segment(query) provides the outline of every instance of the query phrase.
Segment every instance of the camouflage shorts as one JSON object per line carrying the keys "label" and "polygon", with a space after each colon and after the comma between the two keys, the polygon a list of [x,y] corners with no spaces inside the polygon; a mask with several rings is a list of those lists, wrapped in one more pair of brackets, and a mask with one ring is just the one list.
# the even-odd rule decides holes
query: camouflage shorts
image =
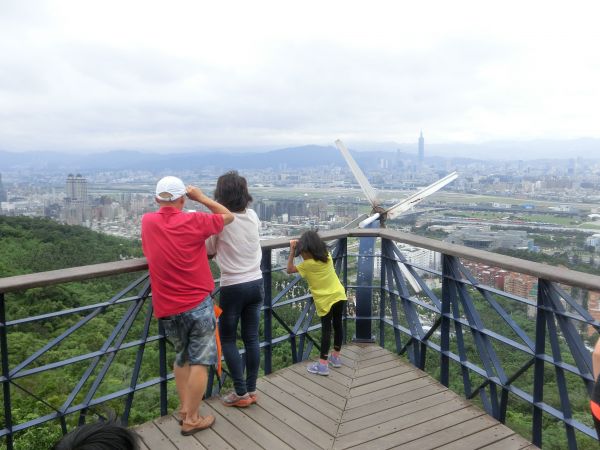
{"label": "camouflage shorts", "polygon": [[187,362],[191,365],[212,365],[217,363],[217,352],[215,336],[216,318],[215,318],[212,298],[209,296],[197,306],[192,309],[179,314],[158,319],[164,329],[167,340],[173,344],[176,354],[175,363],[181,367]]}

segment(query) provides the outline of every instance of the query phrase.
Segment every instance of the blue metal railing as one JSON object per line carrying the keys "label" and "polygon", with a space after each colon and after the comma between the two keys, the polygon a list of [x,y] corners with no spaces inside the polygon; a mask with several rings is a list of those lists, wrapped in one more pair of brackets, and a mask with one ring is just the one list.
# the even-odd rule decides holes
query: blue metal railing
{"label": "blue metal railing", "polygon": [[[513,404],[528,404],[531,411],[531,439],[537,446],[542,446],[543,418],[548,417],[564,424],[568,448],[576,448],[581,435],[596,438],[595,431],[579,420],[571,405],[570,393],[575,392],[574,381],[588,393],[593,383],[590,355],[578,330],[582,324],[600,330],[600,325],[561,285],[600,291],[600,277],[448,244],[386,229],[342,230],[323,233],[324,238],[335,243],[333,253],[336,269],[348,291],[350,299],[370,302],[367,317],[351,304],[343,326],[359,323],[352,337],[359,341],[372,340],[374,326],[380,344],[407,356],[416,367],[436,371],[442,384],[461,390],[467,398],[478,399],[489,414],[504,423]],[[4,419],[0,434],[10,450],[19,432],[56,420],[64,433],[68,429],[67,417],[77,414],[79,424],[100,405],[117,400],[122,402],[122,422],[128,423],[137,392],[157,385],[159,414],[164,415],[168,412],[167,384],[171,377],[165,339],[152,316],[149,282],[145,274],[107,301],[13,320],[6,316],[6,293],[62,283],[148,269],[144,259],[0,279],[0,342]],[[273,351],[277,346],[288,345],[291,362],[304,361],[318,344],[315,334],[320,328],[312,302],[299,276],[282,275],[283,267],[272,267],[272,250],[288,246],[287,238],[263,242],[262,268],[265,282],[265,303],[263,307],[263,338],[261,342],[264,373],[273,371]],[[98,316],[115,307],[124,308],[125,312],[95,351],[63,359],[47,360],[60,344]],[[473,260],[538,278],[538,294],[536,302],[481,284],[463,264],[462,259]],[[79,319],[63,332],[18,362],[11,358],[9,334],[16,327],[75,315]],[[85,365],[78,380],[60,404],[51,404],[22,381],[31,377],[76,364]],[[353,282],[358,255],[348,253],[348,238],[378,238],[380,252],[365,257],[381,261],[374,281]],[[108,376],[119,353],[129,349],[136,352],[126,386],[101,392],[102,381]],[[441,253],[442,271],[410,263],[396,245],[397,241]],[[51,412],[16,422],[13,413],[15,390],[44,404]],[[534,306],[535,316],[526,330],[513,316],[513,312]],[[212,371],[209,380],[209,395],[220,388],[227,375],[218,380]],[[552,369],[557,393],[547,400],[548,369]],[[144,362],[158,368],[155,375],[142,377]],[[510,348],[511,362],[498,353],[501,348]],[[153,361],[147,362],[149,346],[158,347],[151,355]],[[441,281],[441,291],[432,287],[432,280]],[[367,294],[357,295],[366,286]]]}
{"label": "blue metal railing", "polygon": [[[573,299],[557,281],[575,287],[600,291],[600,277],[564,270],[558,275],[556,268],[493,254],[493,264],[498,267],[524,272],[537,278],[537,298],[536,302],[483,285],[463,265],[459,256],[490,264],[492,254],[444,244],[433,244],[422,239],[420,243],[442,253],[442,272],[426,269],[430,276],[442,279],[441,297],[430,289],[420,273],[424,271],[409,263],[393,242],[401,234],[383,231],[392,239],[381,238],[381,270],[380,321],[393,328],[395,347],[398,353],[406,353],[412,363],[423,370],[427,367],[427,349],[435,350],[433,361],[439,365],[440,381],[447,386],[452,385],[451,370],[453,366],[458,369],[457,377],[467,398],[479,398],[486,411],[501,422],[505,422],[510,403],[524,402],[530,405],[532,413],[531,430],[532,443],[542,447],[543,417],[559,421],[564,425],[567,447],[577,449],[577,433],[597,439],[595,430],[578,419],[571,405],[570,394],[579,395],[581,388],[589,395],[593,386],[591,356],[578,329],[592,327],[598,332],[600,325],[582,305]],[[535,330],[531,334],[511,316],[511,309],[516,309],[517,305],[534,306]],[[404,266],[420,287],[420,293],[410,292],[408,281],[399,266]],[[550,378],[556,387],[556,392],[545,392]],[[433,322],[428,331],[423,327],[424,317]],[[501,348],[510,349],[510,354],[499,357]],[[586,403],[583,411],[578,411],[589,418],[589,411]],[[380,327],[380,345],[385,345],[383,331]],[[506,335],[494,330],[504,327]],[[515,369],[513,363],[518,359],[520,363]],[[488,321],[482,319],[485,311]]]}

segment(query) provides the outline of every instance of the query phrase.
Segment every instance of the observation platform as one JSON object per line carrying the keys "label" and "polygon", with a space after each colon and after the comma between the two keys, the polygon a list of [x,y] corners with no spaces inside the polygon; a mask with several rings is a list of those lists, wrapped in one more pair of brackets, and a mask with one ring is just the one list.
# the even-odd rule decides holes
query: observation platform
{"label": "observation platform", "polygon": [[331,369],[328,377],[309,374],[305,368],[307,361],[299,363],[260,378],[258,382],[259,403],[243,409],[224,407],[216,396],[202,404],[201,413],[214,415],[217,419],[211,429],[201,431],[190,437],[181,436],[179,426],[174,416],[165,416],[135,428],[143,440],[142,450],[211,449],[384,449],[393,448],[425,450],[430,449],[485,449],[512,450],[537,448],[510,429],[398,356],[376,345],[355,344],[342,347],[343,365],[340,369]]}
{"label": "observation platform", "polygon": [[[26,431],[38,428],[64,435],[77,425],[102,419],[105,404],[120,411],[120,423],[130,424],[131,412],[144,407],[148,417],[162,417],[139,427],[146,449],[271,448],[483,448],[536,448],[501,424],[513,411],[524,414],[523,425],[529,428],[531,442],[541,448],[545,442],[554,448],[597,448],[598,437],[587,412],[594,381],[588,335],[600,332],[600,323],[584,305],[600,293],[600,276],[463,247],[389,229],[341,229],[323,232],[322,239],[332,243],[332,257],[339,277],[354,302],[344,313],[345,334],[365,341],[376,337],[378,345],[343,347],[347,364],[327,377],[313,376],[305,372],[306,358],[318,348],[320,324],[301,277],[284,275],[284,268],[273,264],[275,251],[289,247],[289,237],[261,242],[265,299],[262,311],[261,363],[267,375],[259,380],[260,403],[245,410],[224,408],[216,397],[205,403],[206,412],[218,417],[214,428],[184,439],[176,422],[168,413],[171,354],[162,328],[153,317],[147,262],[144,258],[0,278],[0,382],[3,399],[0,432],[0,447],[13,450],[32,440]],[[528,280],[537,291],[534,300],[504,290],[481,278],[476,263]],[[80,305],[81,292],[89,288],[80,282],[139,272],[139,276],[112,281],[117,292],[97,292]],[[398,244],[405,244],[440,254],[441,267],[425,267],[409,261]],[[276,348],[297,364],[273,373],[273,353]],[[97,338],[81,346],[82,327],[93,327],[101,319],[102,328],[93,328]],[[482,409],[472,405],[444,386],[457,386],[466,399],[480,398]],[[38,382],[39,377],[63,377],[60,389]],[[43,301],[68,298],[70,307],[54,301],[59,310],[47,310]],[[438,368],[440,383],[420,371],[429,367]],[[36,337],[35,345],[24,344],[22,332]],[[39,328],[54,331],[40,342]],[[358,239],[359,253],[349,252]],[[29,299],[24,291],[38,289]],[[391,354],[378,346],[394,347]],[[211,382],[209,394],[219,386]],[[78,351],[61,352],[61,346]]]}

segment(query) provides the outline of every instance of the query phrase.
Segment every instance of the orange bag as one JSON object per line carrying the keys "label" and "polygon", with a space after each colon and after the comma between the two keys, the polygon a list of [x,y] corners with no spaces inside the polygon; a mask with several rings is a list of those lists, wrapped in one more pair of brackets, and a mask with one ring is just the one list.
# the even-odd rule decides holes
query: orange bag
{"label": "orange bag", "polygon": [[600,421],[600,405],[594,401],[592,399],[590,402],[591,412],[595,419],[599,419]]}
{"label": "orange bag", "polygon": [[[221,377],[222,371],[222,354],[218,323],[215,329],[215,335],[217,350],[217,359],[216,370],[219,377]],[[222,309],[218,305],[214,305],[214,313],[217,320],[222,313]]]}

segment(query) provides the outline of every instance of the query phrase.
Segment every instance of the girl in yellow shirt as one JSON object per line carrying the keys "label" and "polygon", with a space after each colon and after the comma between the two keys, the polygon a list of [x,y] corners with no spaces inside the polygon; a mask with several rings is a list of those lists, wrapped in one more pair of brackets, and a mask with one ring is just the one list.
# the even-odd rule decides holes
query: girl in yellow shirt
{"label": "girl in yellow shirt", "polygon": [[[339,280],[334,268],[332,258],[328,251],[325,243],[315,231],[307,231],[301,235],[300,240],[290,240],[290,254],[288,259],[287,268],[288,273],[299,273],[308,283],[316,308],[317,314],[321,319],[322,330],[321,335],[321,349],[319,361],[307,366],[307,371],[320,375],[329,375],[328,365],[337,368],[341,367],[341,361],[340,354],[343,336],[342,317],[344,303],[347,299],[344,287]],[[330,346],[332,325],[333,327],[334,341],[333,352],[328,356]],[[304,261],[298,265],[294,265],[294,257],[301,255]]]}

